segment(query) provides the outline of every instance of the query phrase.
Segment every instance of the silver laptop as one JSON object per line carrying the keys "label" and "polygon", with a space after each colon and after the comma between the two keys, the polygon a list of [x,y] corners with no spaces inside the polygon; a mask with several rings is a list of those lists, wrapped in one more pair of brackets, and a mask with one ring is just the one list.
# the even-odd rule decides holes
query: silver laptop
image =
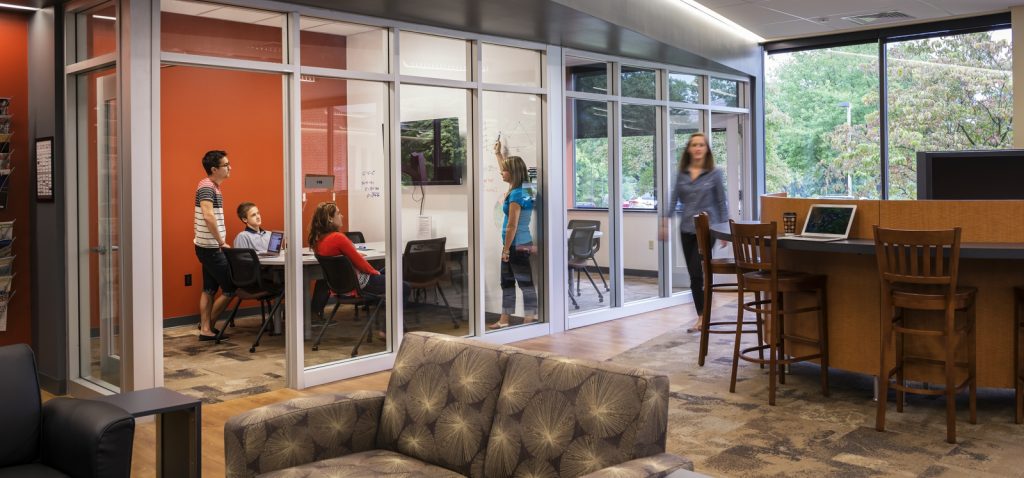
{"label": "silver laptop", "polygon": [[284,232],[272,231],[270,237],[268,244],[268,251],[258,254],[259,257],[275,257],[279,255],[283,244]]}
{"label": "silver laptop", "polygon": [[814,241],[828,241],[843,240],[848,237],[856,210],[856,205],[824,204],[812,204],[809,209],[802,233],[796,236],[786,236],[787,239]]}

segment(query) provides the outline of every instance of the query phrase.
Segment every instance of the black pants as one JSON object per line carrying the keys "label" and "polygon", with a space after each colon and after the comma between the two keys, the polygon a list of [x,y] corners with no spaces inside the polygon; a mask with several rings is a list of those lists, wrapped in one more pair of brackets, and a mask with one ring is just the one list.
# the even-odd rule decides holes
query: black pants
{"label": "black pants", "polygon": [[681,232],[681,240],[684,256],[690,279],[690,286],[693,296],[693,302],[698,315],[702,315],[704,308],[704,291],[703,274],[697,239],[696,235],[692,233]]}
{"label": "black pants", "polygon": [[510,252],[509,261],[502,261],[500,267],[500,284],[503,292],[502,297],[502,314],[511,314],[515,313],[516,297],[515,287],[517,283],[523,295],[524,315],[529,316],[535,316],[537,312],[537,296],[533,281],[530,260],[532,244],[525,244],[513,248]]}

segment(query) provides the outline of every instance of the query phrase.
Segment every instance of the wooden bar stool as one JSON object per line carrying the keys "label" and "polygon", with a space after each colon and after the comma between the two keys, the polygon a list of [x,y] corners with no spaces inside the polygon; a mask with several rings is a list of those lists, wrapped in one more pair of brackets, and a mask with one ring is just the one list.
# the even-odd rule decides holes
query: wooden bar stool
{"label": "wooden bar stool", "polygon": [[[736,320],[727,321],[711,322],[711,306],[714,289],[723,288],[733,288],[718,291],[722,292],[736,292],[737,283],[727,283],[713,284],[713,274],[737,275],[736,263],[733,259],[723,258],[716,259],[712,258],[712,247],[713,241],[710,234],[710,225],[708,213],[703,212],[694,216],[695,228],[700,256],[704,281],[703,293],[704,307],[701,318],[701,335],[698,362],[698,366],[704,366],[709,344],[709,334],[735,334],[737,326],[754,325],[755,329],[742,329],[743,334],[756,334],[759,346],[763,345],[762,323],[759,319],[744,322],[742,310],[738,314]],[[763,349],[759,349],[759,359],[764,360]],[[725,329],[719,327],[729,326]]]}
{"label": "wooden bar stool", "polygon": [[[730,221],[730,225],[738,273],[738,313],[742,314],[744,310],[753,312],[765,320],[764,326],[767,337],[765,344],[741,349],[740,344],[742,329],[741,324],[737,323],[731,377],[730,392],[735,392],[738,359],[760,364],[767,364],[769,369],[769,405],[775,405],[776,383],[785,383],[784,366],[799,362],[820,359],[821,369],[821,386],[823,395],[829,395],[828,374],[827,292],[826,286],[827,276],[780,270],[777,263],[777,226],[775,222],[768,224],[740,224]],[[818,338],[812,338],[786,333],[785,322],[789,316],[816,311]],[[785,294],[812,293],[816,295],[816,304],[810,307],[787,308],[783,301]],[[786,341],[815,347],[818,352],[801,356],[789,356],[786,352]],[[766,294],[764,298],[744,303],[744,294],[748,291]],[[769,351],[769,360],[750,356],[753,351]]]}
{"label": "wooden bar stool", "polygon": [[[976,423],[976,389],[975,288],[957,285],[961,229],[930,231],[911,231],[883,229],[875,225],[874,230],[875,244],[882,294],[883,315],[881,325],[880,372],[878,378],[878,399],[876,429],[884,432],[887,395],[889,387],[896,388],[897,412],[903,412],[904,393],[946,396],[947,442],[956,444],[956,410],[955,393],[969,386],[970,423]],[[937,390],[907,386],[905,380],[905,363],[914,363],[943,366],[945,382],[943,389]],[[943,342],[943,359],[904,355],[904,335],[940,338]],[[911,328],[906,324],[905,309],[944,312],[940,328]],[[957,362],[955,356],[958,345],[967,345],[967,362]],[[886,361],[890,345],[895,340],[895,365],[889,369]],[[958,386],[955,374],[957,368],[966,369],[966,378]],[[956,311],[965,312],[963,321],[957,325],[955,318]],[[890,384],[890,379],[894,374],[895,382]]]}
{"label": "wooden bar stool", "polygon": [[1024,423],[1024,363],[1024,358],[1021,344],[1024,331],[1024,287],[1014,287],[1014,293],[1015,297],[1014,322],[1013,334],[1014,338],[1014,363],[1015,405],[1015,423],[1020,424]]}

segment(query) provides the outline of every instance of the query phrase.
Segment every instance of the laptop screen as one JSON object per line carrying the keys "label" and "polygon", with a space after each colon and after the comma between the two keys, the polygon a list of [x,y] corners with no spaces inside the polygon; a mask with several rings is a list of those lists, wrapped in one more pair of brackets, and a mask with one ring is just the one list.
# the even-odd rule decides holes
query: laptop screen
{"label": "laptop screen", "polygon": [[267,252],[272,253],[279,253],[282,245],[284,236],[283,232],[271,232]]}
{"label": "laptop screen", "polygon": [[846,207],[814,206],[810,210],[804,230],[804,234],[816,234],[845,235],[855,210],[853,207]]}

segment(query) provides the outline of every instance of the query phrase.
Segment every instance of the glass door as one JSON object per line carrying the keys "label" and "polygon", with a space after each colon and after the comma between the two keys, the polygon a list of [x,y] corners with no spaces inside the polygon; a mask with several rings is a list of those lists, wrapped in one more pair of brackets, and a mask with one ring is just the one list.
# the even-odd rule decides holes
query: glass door
{"label": "glass door", "polygon": [[81,166],[78,175],[79,264],[80,278],[79,304],[80,376],[112,391],[119,391],[121,383],[121,344],[120,228],[117,79],[115,68],[108,68],[80,75],[77,79],[79,158]]}
{"label": "glass door", "polygon": [[748,115],[739,113],[711,113],[711,126],[710,145],[717,167],[723,168],[726,179],[726,189],[728,201],[729,218],[739,220],[742,216],[742,205],[744,177],[744,166],[746,159],[746,147],[744,129]]}

